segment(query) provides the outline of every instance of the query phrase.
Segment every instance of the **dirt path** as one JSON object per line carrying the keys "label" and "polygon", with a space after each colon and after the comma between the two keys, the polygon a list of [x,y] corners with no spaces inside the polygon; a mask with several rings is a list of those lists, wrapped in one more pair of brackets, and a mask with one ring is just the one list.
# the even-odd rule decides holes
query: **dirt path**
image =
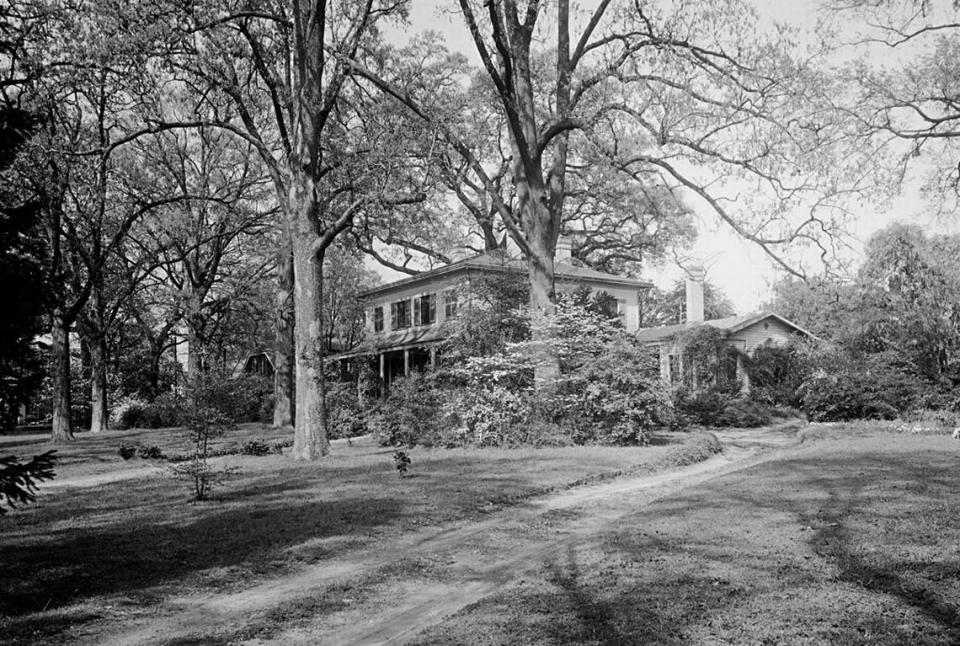
{"label": "dirt path", "polygon": [[[186,595],[166,601],[158,614],[126,623],[120,633],[98,635],[97,642],[115,644],[162,644],[182,639],[195,643],[217,643],[214,636],[232,635],[232,644],[245,626],[255,626],[279,606],[317,598],[337,586],[364,576],[373,590],[370,596],[350,606],[349,599],[335,612],[300,622],[283,632],[260,635],[255,629],[243,644],[402,644],[428,626],[486,596],[572,544],[585,541],[629,513],[690,486],[766,461],[797,442],[796,433],[769,431],[758,436],[757,432],[721,434],[725,452],[705,462],[656,474],[625,477],[611,482],[568,490],[496,512],[481,521],[460,522],[407,535],[352,558],[333,559],[290,576],[279,578],[235,593],[220,595]],[[400,562],[444,563],[441,581],[405,577],[390,585],[377,587],[383,572]]]}

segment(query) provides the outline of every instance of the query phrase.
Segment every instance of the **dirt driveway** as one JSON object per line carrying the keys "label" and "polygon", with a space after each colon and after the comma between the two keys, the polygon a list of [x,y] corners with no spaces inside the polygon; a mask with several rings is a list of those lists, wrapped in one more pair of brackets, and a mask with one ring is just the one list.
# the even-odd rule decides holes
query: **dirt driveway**
{"label": "dirt driveway", "polygon": [[97,634],[96,643],[129,644],[245,643],[250,644],[403,644],[432,624],[485,597],[571,545],[591,541],[591,537],[652,502],[715,478],[772,459],[803,440],[797,429],[719,433],[725,448],[722,454],[698,464],[651,475],[625,477],[602,484],[576,488],[503,509],[493,509],[483,520],[453,523],[406,535],[350,558],[328,560],[319,565],[230,594],[214,595],[186,594],[170,598],[148,616],[129,617],[120,631]]}

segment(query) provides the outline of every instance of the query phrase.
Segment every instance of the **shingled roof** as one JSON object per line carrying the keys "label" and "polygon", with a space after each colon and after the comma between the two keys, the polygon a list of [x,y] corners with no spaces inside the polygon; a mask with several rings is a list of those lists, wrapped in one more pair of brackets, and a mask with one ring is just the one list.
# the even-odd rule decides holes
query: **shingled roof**
{"label": "shingled roof", "polygon": [[668,340],[688,330],[705,325],[713,327],[724,332],[729,336],[749,326],[771,317],[776,319],[798,332],[810,337],[817,338],[812,333],[789,320],[772,312],[760,312],[747,315],[735,316],[692,323],[656,327],[642,328],[636,332],[637,341],[650,344]]}

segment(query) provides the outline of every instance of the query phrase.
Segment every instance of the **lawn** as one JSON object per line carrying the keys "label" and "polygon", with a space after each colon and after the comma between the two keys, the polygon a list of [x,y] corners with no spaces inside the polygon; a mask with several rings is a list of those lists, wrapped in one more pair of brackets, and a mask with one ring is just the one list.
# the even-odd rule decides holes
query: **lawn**
{"label": "lawn", "polygon": [[[225,592],[375,546],[380,541],[426,527],[485,517],[494,511],[534,495],[624,473],[662,468],[677,458],[690,436],[680,436],[646,448],[601,447],[509,450],[409,450],[413,462],[407,477],[401,478],[394,467],[391,449],[376,446],[372,441],[336,442],[329,456],[317,464],[298,464],[281,455],[224,457],[218,461],[240,470],[214,492],[212,501],[190,504],[188,484],[171,478],[151,460],[122,460],[116,451],[120,443],[157,445],[167,454],[187,449],[184,431],[169,430],[113,432],[98,436],[80,434],[76,442],[61,448],[56,481],[42,490],[36,503],[0,518],[0,569],[0,642],[58,643],[96,631],[100,625],[123,618],[124,613],[143,614],[172,595],[188,592]],[[273,442],[282,438],[264,427],[246,424],[219,441],[219,446],[238,445],[254,437]],[[50,447],[17,439],[0,450],[26,456]]]}
{"label": "lawn", "polygon": [[[808,426],[797,446],[778,445],[719,476],[660,494],[621,496],[541,513],[522,504],[534,495],[571,490],[579,484],[654,472],[701,457],[702,435],[677,435],[654,447],[497,450],[412,450],[409,477],[398,476],[391,451],[365,440],[335,443],[331,455],[318,464],[298,464],[281,455],[224,458],[221,462],[241,469],[204,504],[191,504],[187,487],[140,460],[124,462],[115,454],[119,441],[154,443],[171,452],[183,439],[176,430],[86,436],[65,449],[60,481],[42,491],[37,503],[0,519],[0,643],[95,643],[176,617],[202,598],[238,599],[281,582],[269,604],[260,599],[225,626],[198,609],[201,621],[163,639],[147,631],[148,643],[351,643],[324,638],[389,615],[391,606],[432,590],[454,598],[472,585],[483,592],[409,641],[418,644],[960,644],[960,442],[945,436],[885,432],[863,425]],[[440,549],[413,549],[411,540],[484,526],[483,533]],[[316,575],[334,571],[346,562],[372,565],[317,586]],[[222,441],[238,443],[272,433],[263,427],[244,426]],[[45,447],[24,445],[9,449],[27,455]]]}
{"label": "lawn", "polygon": [[844,437],[843,427],[809,434],[820,439],[776,459],[690,489],[639,511],[591,540],[567,548],[532,573],[431,628],[417,639],[416,644],[866,644],[960,644],[960,442],[941,436],[854,433],[859,437]]}

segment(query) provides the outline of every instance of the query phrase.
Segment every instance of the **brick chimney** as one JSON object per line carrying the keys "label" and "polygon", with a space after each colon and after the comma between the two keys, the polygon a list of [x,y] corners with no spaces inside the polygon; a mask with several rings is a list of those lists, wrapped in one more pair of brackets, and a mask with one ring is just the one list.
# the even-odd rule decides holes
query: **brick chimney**
{"label": "brick chimney", "polygon": [[704,321],[704,287],[705,271],[702,266],[693,266],[686,269],[688,277],[686,281],[686,323],[696,323]]}

